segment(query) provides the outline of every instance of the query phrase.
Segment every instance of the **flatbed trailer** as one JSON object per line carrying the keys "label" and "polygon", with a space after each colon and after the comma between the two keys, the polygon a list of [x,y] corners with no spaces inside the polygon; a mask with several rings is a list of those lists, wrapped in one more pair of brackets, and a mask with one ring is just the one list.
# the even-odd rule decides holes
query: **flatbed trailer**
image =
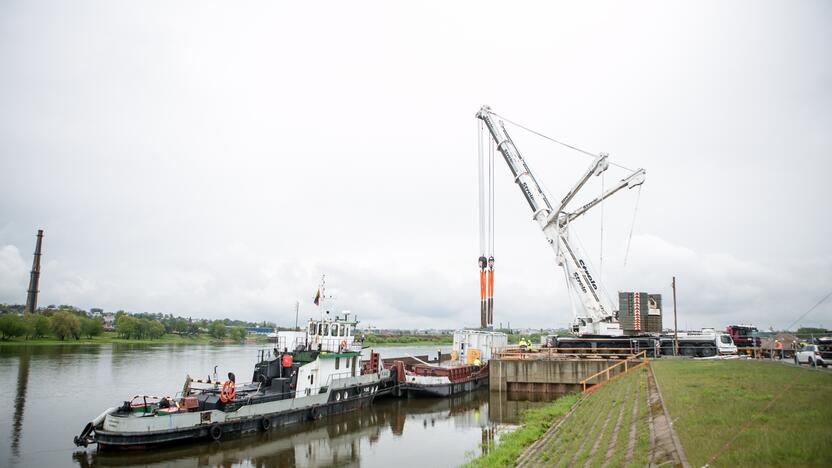
{"label": "flatbed trailer", "polygon": [[659,337],[654,335],[622,336],[617,337],[585,335],[583,336],[547,336],[543,345],[547,348],[555,348],[559,354],[572,354],[577,356],[606,357],[619,357],[624,358],[645,351],[648,358],[655,358],[660,356]]}

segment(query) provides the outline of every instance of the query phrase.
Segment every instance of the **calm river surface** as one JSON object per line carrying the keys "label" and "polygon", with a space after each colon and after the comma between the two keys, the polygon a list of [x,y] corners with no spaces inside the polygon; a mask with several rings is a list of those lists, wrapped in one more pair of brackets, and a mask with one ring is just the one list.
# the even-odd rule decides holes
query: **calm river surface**
{"label": "calm river surface", "polygon": [[[449,399],[380,399],[368,410],[216,442],[195,443],[150,451],[122,452],[98,452],[94,447],[76,448],[72,441],[87,422],[109,407],[117,405],[136,394],[172,395],[181,390],[186,374],[205,379],[217,364],[220,377],[233,371],[242,382],[250,380],[257,351],[265,345],[190,345],[0,346],[0,466],[60,467],[65,466],[151,466],[155,467],[240,466],[368,466],[456,466],[482,453],[482,445],[515,428],[520,411],[543,403],[527,401],[509,401],[505,395],[483,391]],[[436,354],[437,347],[393,347],[376,349],[385,357]]]}

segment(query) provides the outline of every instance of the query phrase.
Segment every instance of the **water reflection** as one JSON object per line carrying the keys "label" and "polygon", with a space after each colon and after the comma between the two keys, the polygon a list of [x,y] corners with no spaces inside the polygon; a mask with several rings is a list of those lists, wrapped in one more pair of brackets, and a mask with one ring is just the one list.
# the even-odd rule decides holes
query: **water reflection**
{"label": "water reflection", "polygon": [[[427,466],[457,466],[486,450],[519,422],[519,412],[544,403],[484,391],[442,399],[380,399],[367,410],[260,433],[245,435],[214,443],[198,442],[144,451],[99,451],[93,447],[83,450],[73,447],[72,439],[86,422],[104,409],[137,392],[175,392],[186,372],[207,372],[216,364],[239,375],[250,371],[258,346],[172,346],[121,345],[117,346],[72,346],[0,347],[0,387],[17,389],[15,393],[0,394],[0,419],[0,435],[11,444],[0,448],[0,458],[9,460],[9,466],[147,466],[151,467],[242,466],[270,467],[345,466],[385,466],[402,461]],[[425,350],[415,349],[409,353],[425,354]]]}
{"label": "water reflection", "polygon": [[19,457],[19,447],[23,424],[23,420],[27,389],[29,378],[29,369],[31,358],[31,350],[27,347],[21,354],[19,360],[17,381],[14,408],[14,414],[13,418],[11,452],[14,457]]}
{"label": "water reflection", "polygon": [[[307,423],[212,443],[197,443],[148,451],[126,453],[115,451],[78,451],[72,457],[81,468],[93,466],[131,466],[140,465],[149,467],[240,466],[272,467],[351,466],[391,465],[399,458],[380,459],[370,456],[376,453],[395,453],[377,446],[384,444],[391,446],[402,443],[403,439],[417,451],[449,454],[443,464],[451,466],[465,462],[465,455],[474,456],[494,445],[500,434],[514,427],[502,421],[517,421],[518,415],[513,413],[542,403],[531,401],[509,401],[487,391],[483,391],[445,399],[379,399],[374,406],[365,411],[332,417],[312,423]],[[455,457],[452,450],[458,441],[470,444]],[[471,441],[459,437],[459,431],[468,431],[475,437]],[[501,407],[496,419],[488,408]]]}

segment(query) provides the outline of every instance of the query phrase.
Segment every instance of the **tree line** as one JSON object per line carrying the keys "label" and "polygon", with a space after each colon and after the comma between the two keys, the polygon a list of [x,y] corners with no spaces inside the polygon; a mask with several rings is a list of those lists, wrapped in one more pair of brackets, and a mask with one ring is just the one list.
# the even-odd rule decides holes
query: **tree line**
{"label": "tree line", "polygon": [[72,339],[78,340],[82,337],[90,338],[101,335],[103,331],[103,320],[84,317],[66,310],[59,310],[48,314],[27,314],[22,317],[16,314],[4,314],[0,316],[0,338],[7,340],[11,338],[22,337],[29,339],[53,336],[61,340]]}
{"label": "tree line", "polygon": [[[63,306],[40,309],[38,313],[21,315],[22,307],[1,304],[0,309],[0,339],[7,340],[13,338],[39,339],[52,336],[62,341],[70,339],[92,338],[101,335],[104,331],[104,319],[99,317],[93,318],[87,317],[83,310],[70,306]],[[236,341],[242,341],[247,337],[246,326],[260,326],[260,324],[227,319],[210,321],[203,319],[195,320],[163,314],[131,313],[119,311],[114,314],[114,329],[116,336],[122,339],[159,339],[168,333],[183,336],[195,336],[206,334],[216,339],[230,339]],[[262,327],[274,326],[263,321]]]}

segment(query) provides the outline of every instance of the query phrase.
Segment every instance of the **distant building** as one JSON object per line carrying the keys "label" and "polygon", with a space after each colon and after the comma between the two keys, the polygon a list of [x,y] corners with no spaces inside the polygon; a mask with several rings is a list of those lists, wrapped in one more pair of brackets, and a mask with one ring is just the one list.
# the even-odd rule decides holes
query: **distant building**
{"label": "distant building", "polygon": [[115,314],[111,312],[103,313],[102,316],[104,320],[104,324],[103,326],[104,330],[109,331],[113,331],[115,328]]}
{"label": "distant building", "polygon": [[99,308],[91,308],[88,315],[92,318],[99,318],[103,317],[103,309]]}
{"label": "distant building", "polygon": [[246,330],[247,334],[266,335],[274,332],[274,328],[270,327],[247,327]]}

